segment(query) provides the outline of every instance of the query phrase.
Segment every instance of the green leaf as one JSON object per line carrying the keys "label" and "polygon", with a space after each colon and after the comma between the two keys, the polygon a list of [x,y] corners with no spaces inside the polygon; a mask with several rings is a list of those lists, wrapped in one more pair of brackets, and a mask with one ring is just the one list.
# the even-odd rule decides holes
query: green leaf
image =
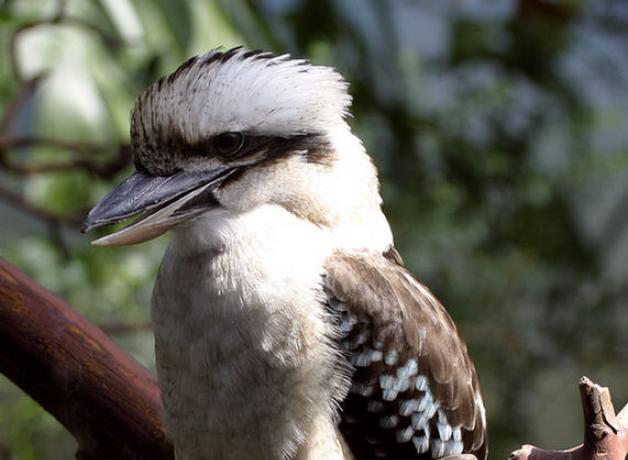
{"label": "green leaf", "polygon": [[191,38],[192,29],[191,22],[191,12],[187,1],[158,0],[156,3],[159,8],[162,12],[168,24],[172,31],[177,44],[184,53],[187,49]]}

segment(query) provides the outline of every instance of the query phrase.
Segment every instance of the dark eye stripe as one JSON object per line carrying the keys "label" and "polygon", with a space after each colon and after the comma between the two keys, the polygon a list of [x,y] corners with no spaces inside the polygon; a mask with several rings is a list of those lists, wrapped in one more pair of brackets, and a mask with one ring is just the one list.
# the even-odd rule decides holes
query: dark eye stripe
{"label": "dark eye stripe", "polygon": [[192,149],[190,153],[195,154],[200,154],[206,157],[228,158],[229,160],[240,159],[257,155],[261,152],[267,160],[279,159],[295,152],[303,152],[307,159],[311,152],[313,161],[318,161],[318,156],[322,157],[321,151],[329,151],[331,148],[325,137],[317,134],[305,134],[286,137],[251,134],[243,133],[243,142],[241,148],[231,154],[226,155],[222,152],[218,151],[216,140],[226,134],[221,134],[213,137],[204,142],[203,146],[205,150],[201,150],[196,146]]}
{"label": "dark eye stripe", "polygon": [[264,135],[248,132],[242,132],[243,141],[241,147],[235,151],[227,154],[223,151],[219,151],[215,143],[216,139],[228,133],[223,133],[191,143],[187,141],[176,133],[161,134],[159,142],[154,142],[144,136],[136,135],[134,139],[133,150],[134,161],[137,168],[153,175],[169,175],[187,162],[195,158],[215,158],[228,162],[261,155],[260,161],[269,162],[278,161],[297,152],[309,162],[327,166],[334,160],[333,150],[327,138],[323,135],[316,133],[299,134],[290,136],[280,136]]}

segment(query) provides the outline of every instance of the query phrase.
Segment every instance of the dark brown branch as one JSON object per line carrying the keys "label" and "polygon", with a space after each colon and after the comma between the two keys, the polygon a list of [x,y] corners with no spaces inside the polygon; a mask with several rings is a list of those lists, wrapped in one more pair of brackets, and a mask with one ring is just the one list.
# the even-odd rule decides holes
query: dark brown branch
{"label": "dark brown branch", "polygon": [[173,460],[172,448],[166,440],[159,416],[159,389],[153,376],[115,344],[102,332],[60,299],[40,286],[0,258],[0,371],[19,386],[59,420],[77,439],[79,447],[76,458],[93,460],[136,459]]}
{"label": "dark brown branch", "polygon": [[616,415],[608,388],[599,386],[584,376],[580,382],[580,390],[583,407],[585,424],[584,437],[584,443],[576,447],[560,451],[551,451],[542,449],[529,445],[525,445],[510,455],[509,460],[624,460],[628,453],[628,403],[618,416]]}

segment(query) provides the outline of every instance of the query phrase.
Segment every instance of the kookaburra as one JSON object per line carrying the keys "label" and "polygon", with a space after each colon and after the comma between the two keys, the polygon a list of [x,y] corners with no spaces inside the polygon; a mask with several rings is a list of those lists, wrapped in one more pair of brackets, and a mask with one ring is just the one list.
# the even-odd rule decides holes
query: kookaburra
{"label": "kookaburra", "polygon": [[142,214],[132,225],[95,241],[95,245],[129,245],[149,240],[171,229],[173,235],[160,267],[152,298],[157,368],[168,434],[174,443],[177,460],[230,460],[421,459],[472,454],[484,460],[487,446],[485,412],[474,365],[450,316],[431,292],[408,272],[394,247],[390,227],[382,212],[377,173],[361,142],[346,122],[351,101],[345,80],[331,68],[265,52],[235,48],[194,57],[148,88],[137,100],[131,119],[131,143],[136,171],[112,191],[89,213],[83,231]]}

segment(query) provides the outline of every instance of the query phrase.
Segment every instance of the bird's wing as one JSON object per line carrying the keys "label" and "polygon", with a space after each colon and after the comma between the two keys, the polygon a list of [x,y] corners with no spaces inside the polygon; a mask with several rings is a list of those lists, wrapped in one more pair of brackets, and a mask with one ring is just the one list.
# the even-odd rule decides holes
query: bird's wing
{"label": "bird's wing", "polygon": [[327,260],[324,284],[329,309],[339,331],[338,345],[353,365],[352,387],[342,404],[340,428],[356,459],[410,459],[437,458],[462,452],[475,454],[480,460],[485,459],[487,439],[484,407],[474,366],[467,353],[466,346],[449,315],[433,294],[405,269],[397,252],[392,249],[385,254],[337,252]]}

